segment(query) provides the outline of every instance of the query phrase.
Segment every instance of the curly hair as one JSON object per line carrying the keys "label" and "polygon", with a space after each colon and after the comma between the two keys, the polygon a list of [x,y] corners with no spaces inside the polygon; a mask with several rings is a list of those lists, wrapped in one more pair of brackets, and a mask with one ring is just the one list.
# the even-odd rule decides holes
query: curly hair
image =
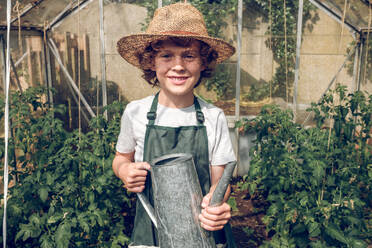
{"label": "curly hair", "polygon": [[[156,72],[151,69],[154,61],[155,56],[165,42],[169,41],[180,47],[190,47],[192,43],[196,39],[185,37],[169,37],[166,39],[158,40],[149,44],[145,49],[143,53],[137,54],[143,74],[142,76],[148,83],[154,87],[159,85],[159,82],[156,76]],[[198,86],[204,78],[209,78],[211,77],[216,65],[216,60],[219,54],[206,43],[197,39],[196,41],[200,42],[200,53],[202,64],[206,69],[201,72],[200,77],[194,88]]]}

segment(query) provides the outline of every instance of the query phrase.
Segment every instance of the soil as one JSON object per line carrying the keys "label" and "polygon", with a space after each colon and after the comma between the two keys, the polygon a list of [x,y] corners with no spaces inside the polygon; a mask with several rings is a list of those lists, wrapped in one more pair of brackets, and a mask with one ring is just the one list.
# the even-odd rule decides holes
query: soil
{"label": "soil", "polygon": [[264,213],[262,210],[264,207],[263,202],[255,197],[251,197],[248,190],[241,191],[237,189],[236,185],[232,185],[232,191],[231,196],[235,198],[236,204],[237,209],[232,211],[232,217],[230,221],[232,228],[233,235],[238,248],[250,248],[259,247],[264,241],[269,239],[268,234],[265,229],[265,225],[262,220]]}

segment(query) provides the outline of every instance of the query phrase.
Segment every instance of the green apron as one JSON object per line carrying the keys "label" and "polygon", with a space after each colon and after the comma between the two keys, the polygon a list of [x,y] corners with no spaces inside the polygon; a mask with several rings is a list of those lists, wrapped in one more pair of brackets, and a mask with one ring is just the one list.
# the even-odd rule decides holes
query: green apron
{"label": "green apron", "polygon": [[[155,125],[156,114],[158,102],[158,92],[154,98],[150,110],[147,114],[148,123],[145,136],[143,161],[149,162],[156,158],[166,154],[179,153],[192,153],[203,195],[205,195],[209,192],[210,186],[209,159],[208,142],[206,127],[203,125],[204,121],[204,116],[196,97],[194,97],[194,103],[197,121],[197,126],[168,127]],[[157,235],[156,230],[140,201],[136,201],[136,214],[134,224],[134,229],[132,235],[132,246],[141,245],[154,246],[158,246]],[[215,240],[217,244],[223,244],[227,242],[229,248],[236,248],[232,235],[231,228],[228,222],[222,230],[213,232]],[[151,178],[148,174],[145,189],[143,192],[148,198],[153,206],[153,196],[151,184]]]}

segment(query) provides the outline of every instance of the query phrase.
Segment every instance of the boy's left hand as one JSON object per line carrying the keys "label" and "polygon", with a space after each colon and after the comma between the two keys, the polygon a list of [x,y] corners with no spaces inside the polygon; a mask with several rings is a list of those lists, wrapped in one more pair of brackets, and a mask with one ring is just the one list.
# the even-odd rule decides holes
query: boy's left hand
{"label": "boy's left hand", "polygon": [[203,199],[201,204],[202,210],[200,216],[199,214],[199,219],[202,227],[207,230],[212,231],[221,230],[231,217],[231,207],[225,202],[221,204],[222,205],[216,207],[212,207],[208,206],[211,199],[212,193],[208,193]]}

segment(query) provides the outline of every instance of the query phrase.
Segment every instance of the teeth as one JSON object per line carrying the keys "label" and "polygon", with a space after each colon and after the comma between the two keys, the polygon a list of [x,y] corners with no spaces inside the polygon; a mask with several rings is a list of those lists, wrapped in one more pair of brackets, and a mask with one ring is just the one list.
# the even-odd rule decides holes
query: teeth
{"label": "teeth", "polygon": [[179,78],[181,77],[175,77],[171,79],[174,79],[172,80],[181,81],[188,79],[185,77]]}

